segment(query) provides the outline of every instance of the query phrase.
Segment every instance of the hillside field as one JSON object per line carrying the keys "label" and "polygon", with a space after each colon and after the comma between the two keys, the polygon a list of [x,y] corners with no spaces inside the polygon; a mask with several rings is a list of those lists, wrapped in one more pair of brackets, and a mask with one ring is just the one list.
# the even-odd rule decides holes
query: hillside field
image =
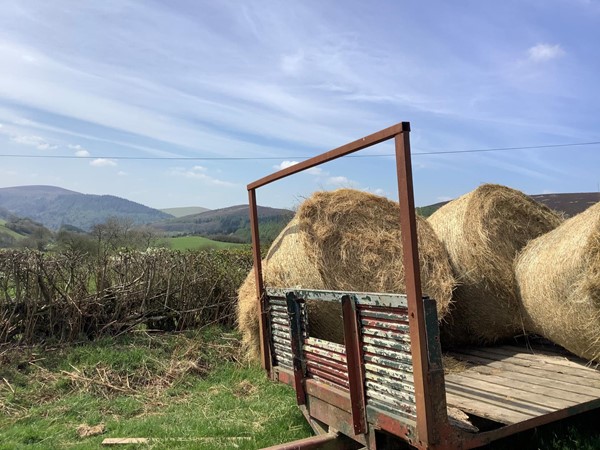
{"label": "hillside field", "polygon": [[219,249],[232,248],[244,246],[245,244],[230,243],[224,242],[216,241],[200,236],[182,236],[180,237],[166,238],[165,241],[169,243],[171,249],[183,251],[184,250],[192,250],[212,248]]}

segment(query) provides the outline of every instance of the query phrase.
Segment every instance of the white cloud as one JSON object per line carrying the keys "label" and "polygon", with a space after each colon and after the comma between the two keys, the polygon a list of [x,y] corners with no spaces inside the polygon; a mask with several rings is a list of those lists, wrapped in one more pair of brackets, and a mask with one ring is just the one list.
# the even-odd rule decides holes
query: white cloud
{"label": "white cloud", "polygon": [[91,166],[98,167],[113,167],[117,165],[117,164],[114,160],[103,158],[99,158],[92,160],[90,163]]}
{"label": "white cloud", "polygon": [[327,178],[326,182],[328,184],[340,186],[351,186],[355,184],[355,183],[346,177],[344,176],[332,176]]}
{"label": "white cloud", "polygon": [[558,58],[565,55],[565,51],[561,47],[559,44],[552,45],[543,43],[534,46],[528,49],[529,59],[535,62],[543,62]]}
{"label": "white cloud", "polygon": [[80,145],[73,145],[71,144],[67,146],[71,149],[76,150],[75,152],[75,156],[80,157],[87,157],[91,156],[90,152],[88,151]]}
{"label": "white cloud", "polygon": [[57,145],[52,145],[40,136],[30,135],[14,135],[9,139],[13,142],[22,145],[33,146],[40,150],[53,150],[57,148]]}
{"label": "white cloud", "polygon": [[123,171],[119,171],[118,173],[117,171],[117,175],[120,176],[124,176],[128,175],[127,173]]}
{"label": "white cloud", "polygon": [[298,164],[298,161],[291,161],[285,160],[287,161],[283,161],[279,164],[272,167],[277,170],[282,170],[290,167],[294,165]]}
{"label": "white cloud", "polygon": [[171,169],[169,172],[170,175],[175,176],[199,180],[205,184],[209,185],[225,187],[237,187],[237,185],[233,183],[226,181],[218,179],[207,174],[207,168],[200,166],[195,166],[190,169],[181,168],[181,167]]}

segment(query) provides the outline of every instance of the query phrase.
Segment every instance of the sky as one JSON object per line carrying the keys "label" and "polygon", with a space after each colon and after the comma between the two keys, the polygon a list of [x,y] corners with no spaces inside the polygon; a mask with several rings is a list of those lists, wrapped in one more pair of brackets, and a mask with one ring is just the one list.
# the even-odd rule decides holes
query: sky
{"label": "sky", "polygon": [[[507,185],[530,194],[562,192],[592,192],[600,190],[600,144],[502,151],[422,155],[418,153],[600,142],[600,0],[437,1],[358,1],[308,0],[302,1],[102,0],[3,0],[0,9],[0,187],[27,185],[54,185],[84,193],[116,195],[157,208],[197,205],[213,209],[247,202],[247,184],[272,172],[403,121],[410,122],[415,201],[421,206],[453,198],[488,182]],[[359,153],[367,157],[344,158],[259,189],[258,204],[292,208],[316,190],[350,187],[397,199],[393,146],[385,143]],[[257,159],[226,160],[237,157]]]}

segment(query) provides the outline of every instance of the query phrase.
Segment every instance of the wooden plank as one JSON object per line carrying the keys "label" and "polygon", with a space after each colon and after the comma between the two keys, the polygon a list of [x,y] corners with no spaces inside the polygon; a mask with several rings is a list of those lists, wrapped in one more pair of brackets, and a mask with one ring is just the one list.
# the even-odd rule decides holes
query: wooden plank
{"label": "wooden plank", "polygon": [[577,376],[585,377],[589,378],[600,379],[600,371],[591,367],[583,360],[577,361],[573,359],[568,359],[562,355],[549,353],[532,353],[524,349],[518,349],[518,347],[504,347],[493,347],[485,350],[496,354],[509,355],[513,357],[524,359],[542,364],[553,364],[559,366],[564,366],[569,372],[576,371],[578,372]]}
{"label": "wooden plank", "polygon": [[446,376],[446,381],[502,396],[509,401],[521,401],[553,410],[558,410],[567,408],[578,403],[571,400],[560,399],[549,394],[550,389],[537,389],[538,392],[523,384],[519,386],[516,382],[508,387],[505,384],[506,380],[492,376],[488,376],[481,374],[471,374],[467,371],[460,374],[452,374]]}
{"label": "wooden plank", "polygon": [[588,395],[581,395],[556,388],[552,385],[546,386],[518,380],[513,375],[502,371],[500,375],[492,373],[485,373],[468,370],[457,374],[448,374],[445,379],[455,380],[455,375],[463,376],[471,379],[484,380],[491,383],[503,386],[507,388],[530,392],[561,400],[570,404],[575,404],[589,401],[596,398]]}
{"label": "wooden plank", "polygon": [[507,361],[529,367],[538,367],[543,370],[550,370],[554,372],[569,374],[576,377],[589,378],[596,380],[600,380],[600,372],[589,367],[581,366],[572,366],[561,364],[557,361],[557,358],[544,355],[534,355],[523,352],[519,352],[503,351],[498,348],[486,348],[484,349],[470,350],[464,353],[474,354],[480,356],[489,355],[489,358],[501,361]]}
{"label": "wooden plank", "polygon": [[553,412],[554,409],[538,405],[532,405],[525,401],[520,401],[516,399],[509,399],[502,395],[491,392],[488,392],[473,386],[466,386],[448,381],[447,380],[446,385],[447,392],[477,400],[487,404],[492,404],[505,409],[518,412],[533,417],[538,416]]}
{"label": "wooden plank", "polygon": [[[481,357],[470,354],[465,354],[461,352],[454,352],[450,355],[459,359],[481,364],[511,372],[523,373],[543,378],[566,382],[567,383],[576,383],[580,384],[581,380],[574,381],[572,376],[532,367],[511,363],[510,360],[497,361],[489,358]],[[600,389],[600,380],[596,381],[594,380],[586,379],[585,386]]]}
{"label": "wooden plank", "polygon": [[479,417],[488,419],[508,425],[524,421],[532,418],[532,416],[507,409],[501,406],[483,402],[477,398],[474,399],[464,395],[459,395],[447,392],[446,396],[448,405]]}
{"label": "wooden plank", "polygon": [[552,388],[557,390],[564,391],[567,396],[573,396],[573,400],[581,398],[582,402],[600,398],[600,390],[595,389],[575,384],[568,382],[564,382],[545,378],[533,375],[514,372],[509,372],[495,368],[483,365],[473,367],[467,370],[479,373],[495,375],[512,380],[524,382],[529,384]]}

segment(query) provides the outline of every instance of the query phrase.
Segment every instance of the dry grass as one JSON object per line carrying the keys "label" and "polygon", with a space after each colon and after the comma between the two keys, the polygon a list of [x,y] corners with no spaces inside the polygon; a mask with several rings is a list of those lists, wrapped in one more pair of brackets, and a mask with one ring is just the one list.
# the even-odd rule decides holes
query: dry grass
{"label": "dry grass", "polygon": [[528,330],[542,335],[583,358],[600,362],[600,202],[565,222],[561,226],[531,242],[521,253],[516,263],[516,275],[523,307],[526,326]]}
{"label": "dry grass", "polygon": [[519,191],[502,186],[486,184],[440,208],[428,220],[448,251],[453,270],[459,284],[455,292],[453,309],[446,323],[442,324],[442,337],[444,345],[458,345],[468,343],[489,343],[523,333],[523,325],[519,307],[513,264],[517,253],[531,240],[557,227],[561,222],[560,216]]}

